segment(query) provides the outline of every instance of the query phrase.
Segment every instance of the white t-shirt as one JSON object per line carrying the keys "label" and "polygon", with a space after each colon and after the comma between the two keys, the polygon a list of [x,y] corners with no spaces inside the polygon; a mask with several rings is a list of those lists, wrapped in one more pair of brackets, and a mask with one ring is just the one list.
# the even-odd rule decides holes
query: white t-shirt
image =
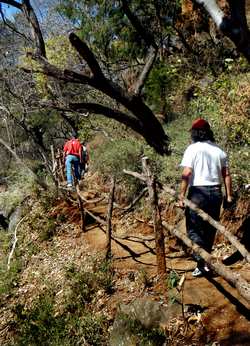
{"label": "white t-shirt", "polygon": [[222,183],[222,168],[228,167],[228,161],[226,153],[221,149],[217,145],[210,141],[203,142],[197,142],[192,144],[188,146],[184,153],[180,166],[184,167],[188,167],[192,169],[192,176],[189,182],[190,186],[205,186],[218,185]]}

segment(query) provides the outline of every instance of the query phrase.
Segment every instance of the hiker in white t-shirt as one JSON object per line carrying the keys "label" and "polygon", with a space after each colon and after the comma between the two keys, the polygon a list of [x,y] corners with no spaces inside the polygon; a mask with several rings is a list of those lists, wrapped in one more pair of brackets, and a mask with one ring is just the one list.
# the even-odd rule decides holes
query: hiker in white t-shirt
{"label": "hiker in white t-shirt", "polygon": [[[214,220],[219,220],[221,204],[222,204],[222,190],[221,192],[222,182],[225,185],[226,199],[228,203],[232,203],[232,182],[230,174],[227,156],[225,152],[214,143],[214,136],[209,124],[206,120],[199,118],[194,121],[190,130],[191,132],[192,143],[187,148],[184,153],[181,164],[183,168],[182,176],[179,199],[179,206],[184,207],[183,200],[188,189],[187,198],[193,202],[201,209],[211,216]],[[216,232],[215,228],[201,218],[190,208],[186,207],[186,223],[187,233],[190,239],[208,252],[211,252]],[[208,267],[201,258],[196,253],[194,257],[197,262],[197,268],[193,271],[193,276],[200,276],[209,271]]]}

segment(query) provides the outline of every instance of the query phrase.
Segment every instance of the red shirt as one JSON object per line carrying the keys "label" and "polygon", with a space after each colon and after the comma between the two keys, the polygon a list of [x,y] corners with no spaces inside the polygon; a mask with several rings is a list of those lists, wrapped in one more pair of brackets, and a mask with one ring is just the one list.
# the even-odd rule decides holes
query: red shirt
{"label": "red shirt", "polygon": [[65,143],[64,147],[63,149],[65,153],[66,151],[66,155],[74,155],[80,157],[81,151],[81,144],[79,140],[77,139],[71,139]]}

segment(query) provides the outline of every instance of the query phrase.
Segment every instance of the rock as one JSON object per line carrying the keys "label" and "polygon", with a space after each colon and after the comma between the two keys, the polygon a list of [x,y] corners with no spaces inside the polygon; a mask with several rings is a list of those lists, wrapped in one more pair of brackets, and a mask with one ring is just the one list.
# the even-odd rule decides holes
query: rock
{"label": "rock", "polygon": [[135,322],[139,323],[145,330],[156,329],[164,328],[168,323],[170,319],[181,315],[181,305],[177,304],[172,304],[168,306],[163,306],[161,303],[148,299],[139,298],[127,305],[121,303],[115,319],[112,331],[110,337],[110,346],[129,346],[138,345],[138,337],[136,334],[136,329],[132,327]]}

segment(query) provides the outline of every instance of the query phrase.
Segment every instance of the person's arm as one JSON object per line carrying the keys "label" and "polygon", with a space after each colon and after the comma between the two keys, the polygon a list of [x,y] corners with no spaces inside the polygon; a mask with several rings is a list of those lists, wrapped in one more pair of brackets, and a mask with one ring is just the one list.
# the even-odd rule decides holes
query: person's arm
{"label": "person's arm", "polygon": [[189,183],[190,178],[192,174],[192,168],[188,167],[184,167],[182,174],[180,188],[180,192],[179,197],[178,206],[182,208],[184,207],[184,200],[187,190]]}
{"label": "person's arm", "polygon": [[233,201],[232,190],[232,180],[230,172],[228,167],[223,167],[222,171],[222,175],[224,182],[226,194],[226,198],[227,202],[231,202]]}

